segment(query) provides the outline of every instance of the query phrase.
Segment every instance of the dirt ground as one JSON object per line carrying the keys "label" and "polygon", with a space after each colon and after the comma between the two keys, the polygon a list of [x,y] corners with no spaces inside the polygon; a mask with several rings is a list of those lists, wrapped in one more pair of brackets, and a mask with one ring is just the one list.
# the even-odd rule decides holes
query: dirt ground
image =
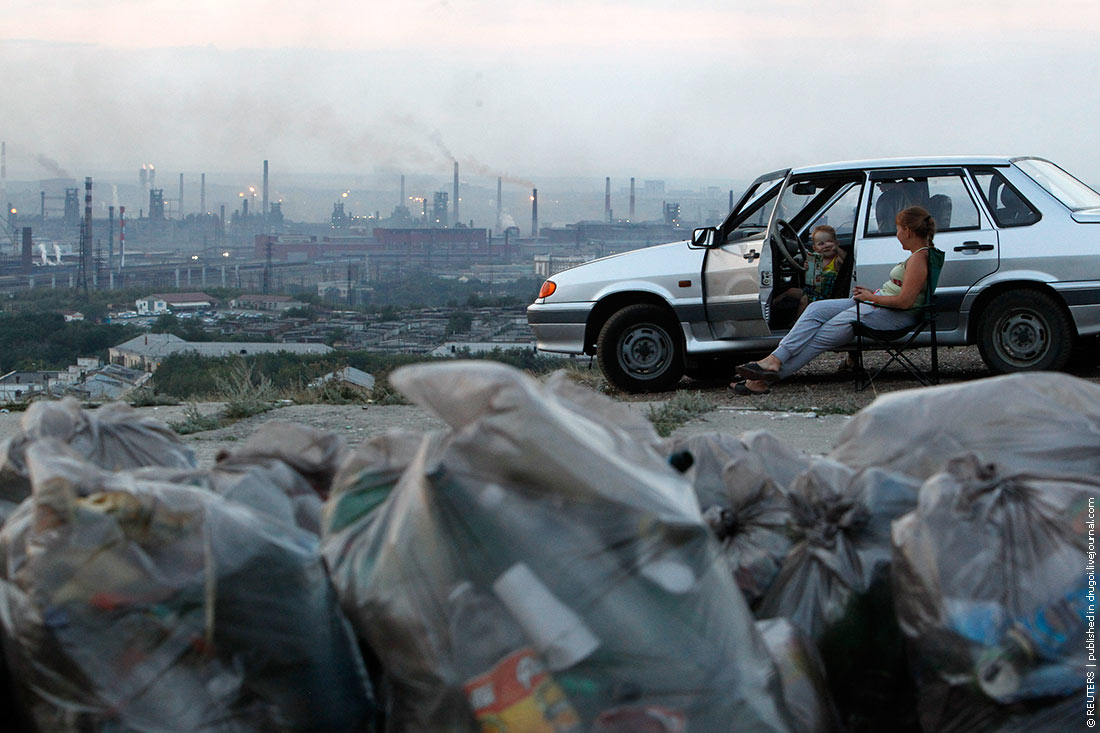
{"label": "dirt ground", "polygon": [[[610,394],[645,414],[680,394],[694,392],[704,397],[710,409],[676,428],[673,436],[715,431],[736,434],[750,430],[769,430],[797,449],[812,454],[827,453],[850,416],[882,394],[919,386],[895,365],[869,389],[856,392],[850,375],[836,372],[841,357],[827,354],[790,380],[773,387],[771,394],[755,397],[740,397],[729,391],[727,378],[699,382],[684,378],[676,392],[646,395]],[[285,405],[222,428],[181,436],[193,448],[200,466],[211,466],[220,450],[233,450],[264,422],[275,420],[303,424],[338,434],[351,448],[370,437],[391,430],[427,431],[446,427],[442,421],[427,410],[413,405]],[[951,384],[990,376],[974,348],[940,349],[942,383]],[[138,408],[140,414],[152,416],[170,426],[186,421],[187,405]],[[0,413],[0,440],[17,433],[23,412]],[[1094,361],[1080,360],[1070,370],[1075,376],[1100,383],[1100,371]],[[581,380],[596,391],[606,392],[606,385],[594,367],[590,377]],[[203,415],[215,415],[222,409],[222,403],[198,403],[197,407]],[[881,355],[872,355],[868,366],[874,366]],[[928,352],[918,353],[918,361],[928,359]]]}

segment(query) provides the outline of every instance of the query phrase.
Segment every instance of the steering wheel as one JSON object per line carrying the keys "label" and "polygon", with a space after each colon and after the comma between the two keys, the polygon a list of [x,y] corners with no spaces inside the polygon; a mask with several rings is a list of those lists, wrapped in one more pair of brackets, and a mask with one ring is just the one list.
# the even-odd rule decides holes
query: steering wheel
{"label": "steering wheel", "polygon": [[801,255],[803,263],[808,260],[808,250],[791,224],[784,219],[776,219],[772,239],[777,245],[778,251],[791,266],[801,272],[807,271],[807,265],[800,264],[795,255]]}

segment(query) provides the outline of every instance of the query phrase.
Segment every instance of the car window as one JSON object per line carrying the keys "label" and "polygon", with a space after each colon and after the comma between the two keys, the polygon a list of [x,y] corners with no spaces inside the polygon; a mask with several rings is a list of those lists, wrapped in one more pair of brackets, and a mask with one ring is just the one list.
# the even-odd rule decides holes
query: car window
{"label": "car window", "polygon": [[946,231],[978,228],[980,223],[978,209],[966,186],[961,174],[952,172],[941,175],[901,176],[895,178],[874,180],[866,222],[866,236],[879,236],[894,235],[896,231],[895,219],[898,213],[911,206],[921,206],[928,210],[936,221],[937,231]]}
{"label": "car window", "polygon": [[819,225],[830,225],[836,230],[838,242],[843,245],[851,245],[853,239],[857,209],[862,189],[859,182],[852,181],[846,183],[834,200],[814,218],[810,225],[810,230]]}
{"label": "car window", "polygon": [[972,171],[980,193],[997,225],[1001,227],[1023,226],[1033,224],[1042,217],[1037,209],[996,169],[974,169]]}
{"label": "car window", "polygon": [[779,188],[779,181],[765,181],[757,186],[756,190],[752,191],[741,209],[731,217],[737,222],[728,232],[726,240],[733,241],[762,232],[767,226]]}

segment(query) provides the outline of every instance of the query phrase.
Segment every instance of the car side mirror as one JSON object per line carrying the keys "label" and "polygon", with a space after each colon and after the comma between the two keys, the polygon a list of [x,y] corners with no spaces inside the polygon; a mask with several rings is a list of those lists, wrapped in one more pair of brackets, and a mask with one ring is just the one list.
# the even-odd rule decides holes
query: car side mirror
{"label": "car side mirror", "polygon": [[693,230],[691,242],[693,246],[703,248],[712,248],[717,245],[718,237],[718,230],[714,227],[702,227]]}

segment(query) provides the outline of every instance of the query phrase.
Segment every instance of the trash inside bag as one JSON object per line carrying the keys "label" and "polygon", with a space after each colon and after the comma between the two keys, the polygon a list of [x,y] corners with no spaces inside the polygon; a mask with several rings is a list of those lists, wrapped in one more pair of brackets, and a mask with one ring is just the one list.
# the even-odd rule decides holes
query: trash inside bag
{"label": "trash inside bag", "polygon": [[[794,729],[779,688],[778,673],[685,480],[653,447],[602,414],[583,415],[574,396],[563,399],[513,368],[482,362],[457,362],[453,364],[405,367],[392,375],[391,382],[414,401],[432,410],[452,428],[449,436],[432,450],[426,443],[382,504],[363,516],[362,529],[353,522],[330,534],[326,506],[322,546],[346,611],[393,679],[399,721],[392,729],[473,731],[493,704],[553,731],[586,730],[653,730]],[[533,672],[547,694],[505,698],[520,664]],[[487,625],[501,630],[499,634],[470,633]],[[453,722],[458,707],[465,711],[461,724]],[[343,488],[337,487],[329,503],[338,502]]]}
{"label": "trash inside bag", "polygon": [[692,484],[705,520],[717,538],[732,569],[737,584],[752,608],[756,607],[776,577],[791,546],[791,518],[789,504],[784,492],[797,474],[810,463],[809,457],[785,446],[774,436],[764,431],[735,436],[721,433],[706,433],[667,440],[661,449],[672,457],[683,450],[689,453],[694,461],[684,475]]}
{"label": "trash inside bag", "polygon": [[346,452],[346,446],[338,435],[302,425],[273,421],[259,426],[239,449],[222,452],[212,468],[176,470],[159,468],[134,471],[136,476],[205,488],[233,501],[247,505],[256,511],[319,535],[323,499],[328,496],[334,476]]}
{"label": "trash inside bag", "polygon": [[914,508],[920,483],[907,476],[875,468],[859,472],[825,458],[813,458],[808,468],[794,480],[788,493],[795,541],[780,570],[757,610],[758,618],[786,617],[817,644],[825,664],[831,690],[845,726],[854,730],[912,730],[916,727],[915,700],[907,668],[903,640],[895,619],[890,584],[890,522]]}
{"label": "trash inside bag", "polygon": [[756,624],[780,673],[784,699],[788,708],[796,718],[796,730],[823,733],[842,730],[827,682],[825,669],[817,648],[809,638],[785,618],[760,620]]}
{"label": "trash inside bag", "polygon": [[8,512],[30,495],[30,485],[24,455],[27,446],[36,440],[47,437],[59,439],[96,465],[108,470],[116,470],[150,466],[189,468],[196,466],[194,452],[166,424],[154,418],[141,415],[126,403],[110,403],[93,410],[84,410],[75,398],[67,397],[58,401],[36,401],[31,404],[20,419],[20,433],[4,441],[0,450],[0,503],[5,505]]}
{"label": "trash inside bag", "polygon": [[1090,542],[1100,484],[1094,477],[1016,472],[983,462],[973,453],[949,461],[945,471],[931,478],[922,488],[918,507],[893,526],[893,582],[899,624],[915,650],[920,696],[919,711],[925,730],[1066,730],[1080,726],[1090,666],[1095,663],[1095,639],[1091,632],[1095,610],[1094,559]]}
{"label": "trash inside bag", "polygon": [[53,731],[104,729],[195,731],[216,728],[263,730],[366,730],[374,710],[371,695],[356,643],[323,568],[316,537],[203,490],[103,472],[57,440],[45,439],[27,446],[26,457],[34,493],[0,531],[1,617],[17,677],[37,728]]}
{"label": "trash inside bag", "polygon": [[1051,472],[1096,476],[1100,470],[1100,385],[1062,373],[1030,372],[995,377],[956,384],[902,391],[881,396],[847,422],[828,457],[854,468],[878,466],[924,479],[940,471],[950,458],[971,451],[1007,470]]}

